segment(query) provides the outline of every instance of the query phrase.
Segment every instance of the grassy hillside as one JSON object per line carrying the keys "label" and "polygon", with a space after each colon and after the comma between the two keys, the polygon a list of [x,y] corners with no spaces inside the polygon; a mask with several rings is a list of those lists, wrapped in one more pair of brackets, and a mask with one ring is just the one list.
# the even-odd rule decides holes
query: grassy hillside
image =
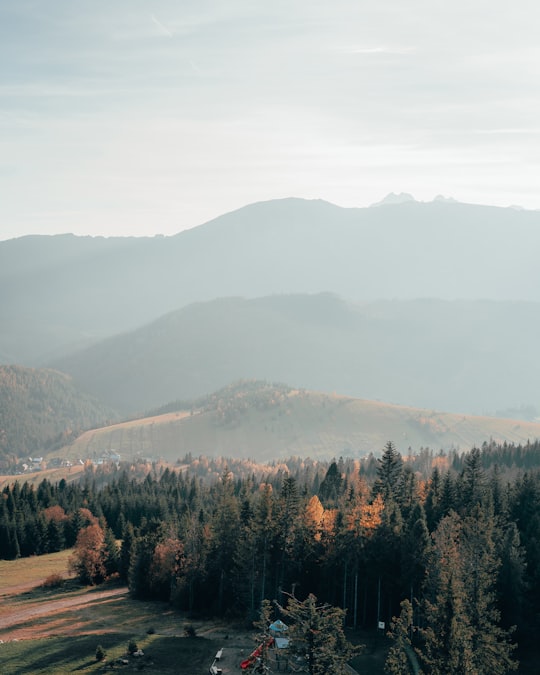
{"label": "grassy hillside", "polygon": [[0,366],[0,460],[10,457],[25,457],[42,454],[62,445],[85,429],[104,424],[108,420],[115,418],[115,414],[108,408],[76,388],[69,376],[52,370],[23,368],[19,366]]}
{"label": "grassy hillside", "polygon": [[216,390],[239,378],[286,382],[297,387],[321,391],[335,391],[352,396],[449,411],[485,414],[527,403],[539,408],[540,362],[537,358],[537,346],[540,341],[540,304],[426,300],[374,302],[355,306],[332,294],[271,296],[257,299],[230,298],[195,304],[167,315],[135,331],[122,334],[53,364],[57,368],[73,375],[80,386],[127,415],[152,409],[172,399],[189,399]]}
{"label": "grassy hillside", "polygon": [[519,443],[540,437],[540,424],[511,420],[451,414],[393,405],[341,396],[295,390],[282,386],[248,383],[228,388],[198,402],[190,409],[158,415],[87,432],[61,451],[72,459],[100,456],[105,449],[115,449],[127,460],[143,457],[161,457],[173,462],[187,453],[195,455],[243,457],[266,461],[298,455],[326,459],[342,455],[360,456],[370,452],[378,453],[388,440],[393,440],[400,451],[417,450],[421,447],[466,449],[490,439]]}

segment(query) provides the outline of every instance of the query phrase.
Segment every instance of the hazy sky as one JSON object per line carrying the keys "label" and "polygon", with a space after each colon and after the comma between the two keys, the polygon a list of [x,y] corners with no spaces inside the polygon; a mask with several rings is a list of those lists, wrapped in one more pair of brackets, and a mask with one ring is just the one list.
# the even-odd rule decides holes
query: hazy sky
{"label": "hazy sky", "polygon": [[320,198],[345,206],[366,206],[390,192],[409,192],[422,201],[441,193],[463,201],[540,208],[540,6],[531,0],[513,2],[498,0],[360,0],[323,2],[299,0],[157,0],[0,0],[0,239],[31,233],[124,234],[172,234],[254,201],[289,196]]}

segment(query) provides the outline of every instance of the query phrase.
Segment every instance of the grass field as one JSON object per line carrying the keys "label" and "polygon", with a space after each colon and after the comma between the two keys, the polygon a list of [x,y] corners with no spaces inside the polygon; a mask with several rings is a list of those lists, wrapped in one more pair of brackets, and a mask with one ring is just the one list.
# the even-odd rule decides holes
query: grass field
{"label": "grass field", "polygon": [[56,574],[67,575],[67,561],[73,550],[69,549],[68,550],[41,556],[34,556],[13,561],[0,560],[0,597],[6,593],[13,594],[13,590],[22,585],[39,586],[49,575]]}
{"label": "grass field", "polygon": [[[115,671],[129,672],[172,673],[179,675],[206,675],[217,650],[223,646],[227,663],[223,664],[223,673],[237,671],[242,653],[251,651],[252,642],[248,631],[233,630],[229,623],[206,621],[191,621],[165,603],[136,601],[130,598],[126,588],[116,583],[110,583],[95,587],[81,587],[75,580],[67,578],[60,588],[49,589],[42,586],[44,580],[51,574],[65,575],[70,551],[13,561],[0,561],[0,674],[5,675],[33,674],[88,673],[110,672],[113,665]],[[145,655],[139,658],[127,656],[128,642],[133,639]],[[192,623],[198,635],[193,638],[184,637],[186,623]],[[99,644],[107,653],[105,662],[97,662],[95,656]],[[118,659],[127,659],[127,665],[119,663]],[[224,641],[230,631],[231,638]]]}
{"label": "grass field", "polygon": [[[51,574],[65,574],[70,551],[14,561],[0,561],[0,664],[1,675],[59,675],[63,673],[141,672],[168,675],[206,675],[218,649],[224,648],[224,657],[220,664],[224,675],[241,672],[238,664],[254,648],[253,633],[245,625],[222,621],[188,619],[185,614],[176,611],[166,603],[136,601],[131,599],[125,587],[112,583],[96,587],[81,587],[72,579],[67,578],[62,587],[54,589],[44,588],[41,583]],[[372,675],[382,675],[387,641],[365,634],[356,634],[353,639],[366,645],[365,653],[354,661],[360,672],[368,672]],[[127,656],[127,648],[131,639],[145,652],[141,658]],[[98,644],[106,651],[106,661],[98,662],[95,657]],[[188,623],[196,629],[196,637],[185,637],[184,629]]]}
{"label": "grass field", "polygon": [[[35,674],[86,673],[110,672],[113,665],[115,672],[131,673],[140,671],[164,674],[196,675],[208,672],[212,655],[221,646],[220,642],[199,638],[190,638],[149,635],[137,639],[137,646],[143,650],[145,656],[138,658],[127,656],[128,639],[125,634],[113,633],[100,636],[92,635],[84,635],[69,639],[61,637],[37,640],[16,642],[0,645],[0,667],[3,675]],[[96,661],[95,654],[98,644],[106,651],[106,659],[102,662]],[[126,665],[119,662],[120,658],[129,661]]]}

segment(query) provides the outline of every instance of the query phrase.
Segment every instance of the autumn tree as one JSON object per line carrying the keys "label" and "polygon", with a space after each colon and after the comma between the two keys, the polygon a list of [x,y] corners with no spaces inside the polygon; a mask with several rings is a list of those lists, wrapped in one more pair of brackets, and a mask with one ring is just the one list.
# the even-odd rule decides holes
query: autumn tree
{"label": "autumn tree", "polygon": [[179,567],[179,563],[182,553],[182,546],[180,542],[176,537],[169,536],[156,544],[148,572],[149,578],[149,587],[153,598],[164,600],[169,600],[175,584]]}
{"label": "autumn tree", "polygon": [[105,535],[103,530],[98,523],[88,526],[79,531],[73,553],[69,560],[69,565],[70,571],[74,572],[82,583],[92,585],[102,582],[105,578],[106,574],[106,560]]}

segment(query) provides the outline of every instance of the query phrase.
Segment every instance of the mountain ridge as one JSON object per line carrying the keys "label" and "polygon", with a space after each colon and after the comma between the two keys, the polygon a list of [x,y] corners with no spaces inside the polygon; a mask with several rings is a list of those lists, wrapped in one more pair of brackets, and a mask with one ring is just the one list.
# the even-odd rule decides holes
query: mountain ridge
{"label": "mountain ridge", "polygon": [[120,334],[63,359],[52,362],[50,366],[71,374],[80,387],[126,414],[154,408],[169,400],[192,398],[216,390],[239,378],[287,382],[292,386],[413,406],[476,414],[528,404],[538,405],[536,384],[540,376],[536,353],[540,335],[540,304],[485,301],[444,301],[433,299],[355,304],[329,293],[317,294],[295,294],[257,298],[225,298],[191,304],[131,332]]}
{"label": "mountain ridge", "polygon": [[521,300],[540,301],[540,275],[534,258],[540,247],[540,212],[441,202],[389,204],[382,208],[343,208],[324,201],[290,198],[249,205],[170,237],[92,239],[60,235],[56,238],[23,238],[0,243],[0,362],[36,366],[80,346],[135,328],[188,304],[228,296],[259,297],[275,294],[333,292],[355,303],[394,298],[407,300],[416,298]]}

